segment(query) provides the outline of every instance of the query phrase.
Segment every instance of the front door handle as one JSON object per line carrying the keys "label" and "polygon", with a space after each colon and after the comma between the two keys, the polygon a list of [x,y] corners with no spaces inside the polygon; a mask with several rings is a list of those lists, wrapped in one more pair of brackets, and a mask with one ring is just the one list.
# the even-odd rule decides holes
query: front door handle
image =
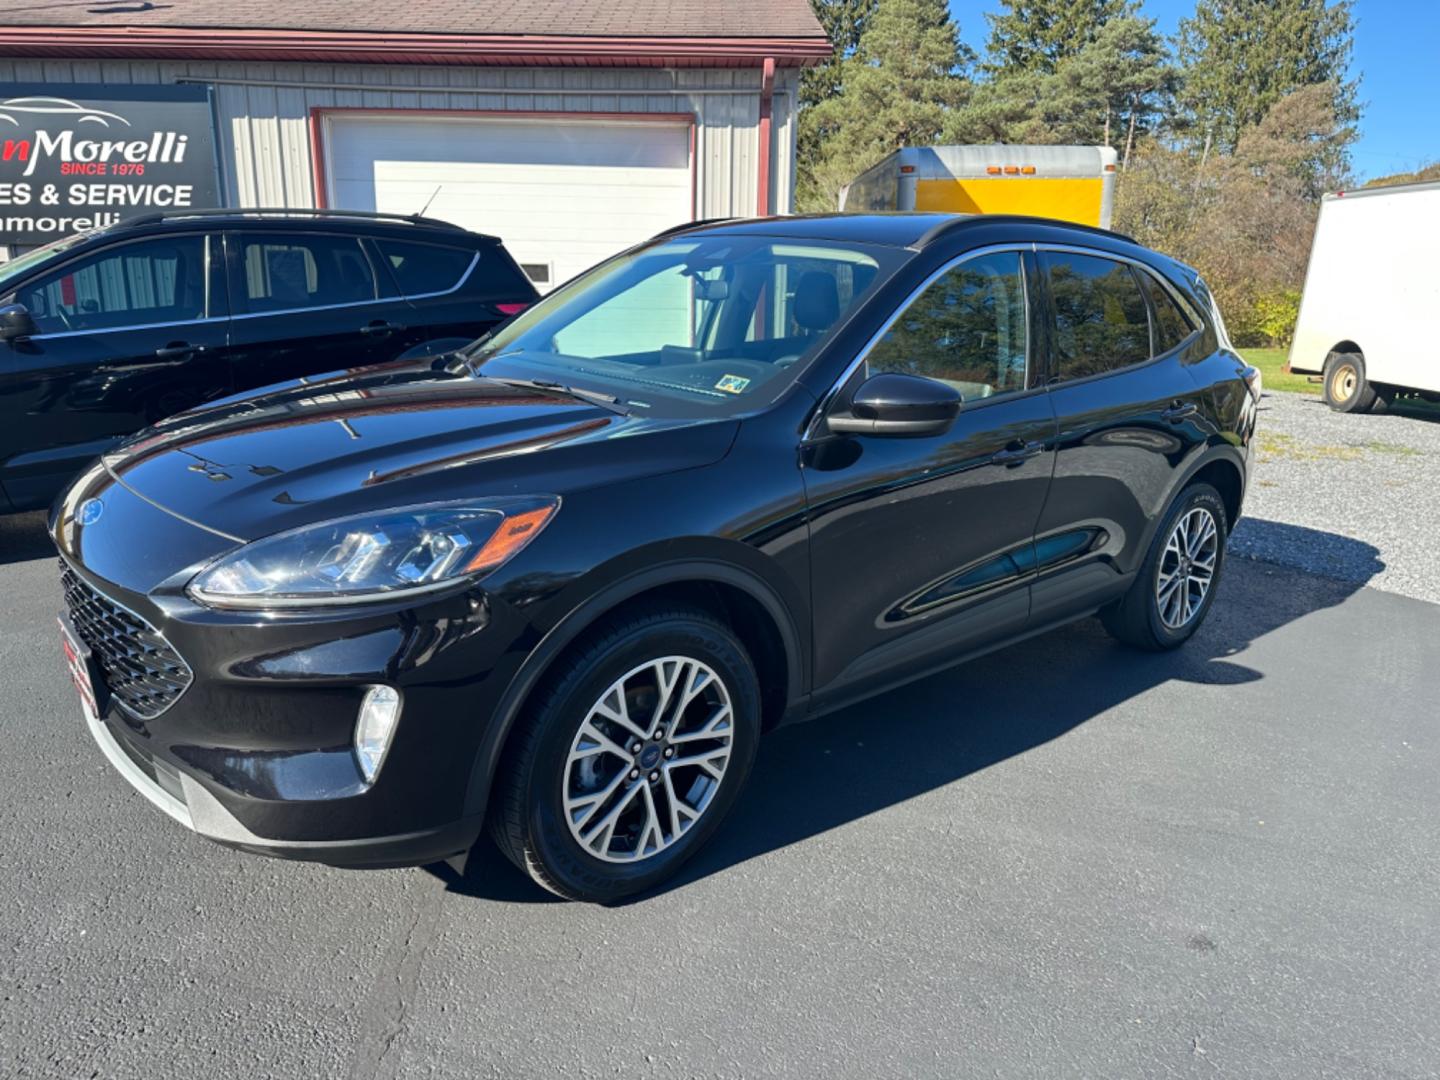
{"label": "front door handle", "polygon": [[406,327],[382,321],[375,321],[361,327],[359,332],[363,335],[381,337],[403,331]]}
{"label": "front door handle", "polygon": [[173,342],[155,350],[155,356],[162,360],[182,359],[205,351],[204,346],[197,346],[182,342]]}
{"label": "front door handle", "polygon": [[1193,416],[1199,411],[1197,405],[1193,402],[1183,402],[1177,401],[1171,406],[1164,410],[1161,415],[1163,419],[1172,424],[1177,424]]}
{"label": "front door handle", "polygon": [[1040,442],[1027,442],[1023,443],[1017,440],[994,454],[990,459],[990,463],[997,466],[1014,467],[1044,452],[1044,444]]}

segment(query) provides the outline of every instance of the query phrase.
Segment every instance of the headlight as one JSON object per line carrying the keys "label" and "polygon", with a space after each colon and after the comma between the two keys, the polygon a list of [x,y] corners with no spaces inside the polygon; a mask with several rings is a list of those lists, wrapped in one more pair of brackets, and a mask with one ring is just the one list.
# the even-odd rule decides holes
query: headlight
{"label": "headlight", "polygon": [[192,598],[209,606],[224,608],[286,608],[382,601],[401,595],[440,589],[498,568],[521,550],[543,529],[559,508],[558,497],[498,498],[477,503],[445,503],[358,515],[307,526],[250,543],[209,566],[186,589]]}

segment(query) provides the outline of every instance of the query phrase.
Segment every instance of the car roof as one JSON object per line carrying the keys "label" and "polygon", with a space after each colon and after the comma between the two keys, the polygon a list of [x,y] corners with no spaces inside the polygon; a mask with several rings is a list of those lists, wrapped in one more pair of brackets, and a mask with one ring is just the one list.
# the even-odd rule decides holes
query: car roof
{"label": "car roof", "polygon": [[499,237],[473,232],[450,222],[428,217],[363,211],[293,208],[217,208],[211,209],[176,210],[131,218],[95,231],[95,238],[108,238],[130,232],[201,228],[207,230],[236,229],[270,230],[303,228],[311,230],[406,236],[492,244],[500,243]]}
{"label": "car roof", "polygon": [[1014,230],[1035,230],[1020,233],[1019,239],[1046,239],[1042,232],[1064,231],[1087,236],[1099,236],[1133,245],[1132,239],[1116,232],[1058,220],[1017,215],[902,212],[837,213],[744,219],[719,219],[676,228],[665,235],[671,236],[702,231],[708,234],[729,235],[783,236],[788,238],[876,244],[919,249],[939,240],[973,230],[993,230],[1004,227]]}

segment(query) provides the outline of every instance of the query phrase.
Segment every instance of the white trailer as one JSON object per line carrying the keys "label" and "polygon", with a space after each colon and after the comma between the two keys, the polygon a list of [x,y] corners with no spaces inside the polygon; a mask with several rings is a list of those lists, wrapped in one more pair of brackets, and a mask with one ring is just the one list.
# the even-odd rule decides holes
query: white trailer
{"label": "white trailer", "polygon": [[1368,411],[1377,402],[1413,394],[1440,401],[1440,275],[1436,254],[1440,247],[1440,181],[1382,187],[1327,195],[1323,198],[1288,365],[1293,373],[1322,375],[1325,400],[1338,412]]}

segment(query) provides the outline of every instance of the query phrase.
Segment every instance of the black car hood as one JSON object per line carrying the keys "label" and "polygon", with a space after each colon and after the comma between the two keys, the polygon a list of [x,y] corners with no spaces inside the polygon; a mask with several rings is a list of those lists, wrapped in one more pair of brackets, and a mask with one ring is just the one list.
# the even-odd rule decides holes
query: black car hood
{"label": "black car hood", "polygon": [[427,363],[386,366],[281,386],[176,416],[138,435],[104,459],[111,477],[143,498],[174,515],[237,540],[251,540],[303,524],[352,513],[445,500],[521,494],[554,494],[708,464],[725,455],[739,425],[733,420],[662,420],[634,414],[627,416],[559,392],[532,389],[435,370]]}

